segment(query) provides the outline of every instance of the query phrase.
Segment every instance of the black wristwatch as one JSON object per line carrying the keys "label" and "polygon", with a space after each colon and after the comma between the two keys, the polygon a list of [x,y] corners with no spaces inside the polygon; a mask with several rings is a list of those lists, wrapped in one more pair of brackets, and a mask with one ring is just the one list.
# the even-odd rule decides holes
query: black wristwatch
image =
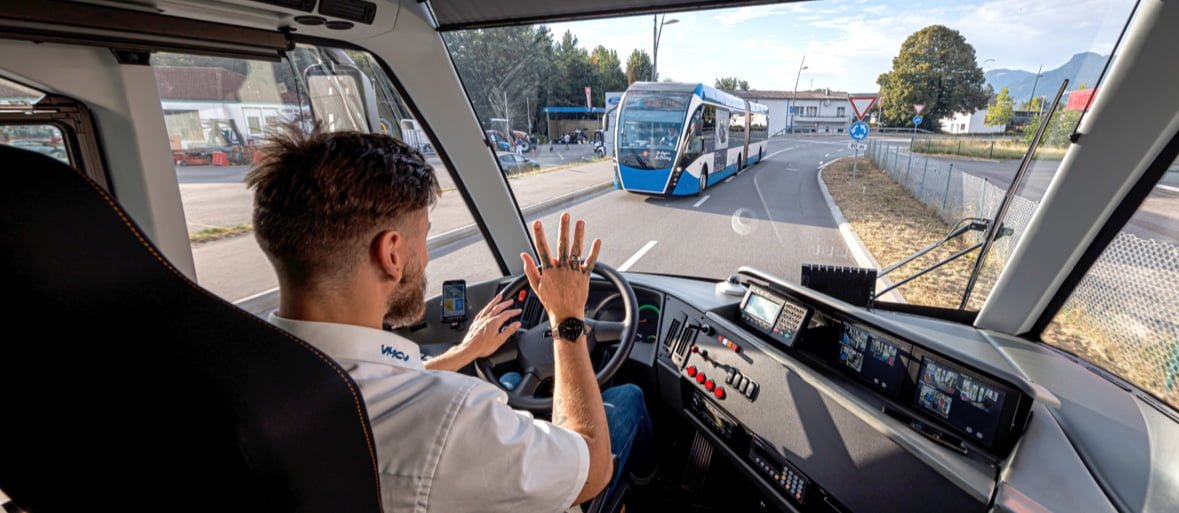
{"label": "black wristwatch", "polygon": [[569,317],[560,322],[554,332],[558,338],[568,341],[573,342],[577,341],[580,336],[586,332],[586,324],[584,320],[573,317]]}

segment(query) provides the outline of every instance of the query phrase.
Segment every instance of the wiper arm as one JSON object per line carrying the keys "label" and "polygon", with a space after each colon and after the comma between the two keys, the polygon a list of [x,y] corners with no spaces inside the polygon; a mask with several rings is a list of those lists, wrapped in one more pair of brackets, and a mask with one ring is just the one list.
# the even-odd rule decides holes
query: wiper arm
{"label": "wiper arm", "polygon": [[[964,218],[954,225],[944,238],[929,245],[906,258],[881,270],[877,276],[879,278],[897,269],[971,231],[988,232],[992,224],[991,220],[979,218]],[[918,272],[875,293],[874,298],[878,298],[884,294],[943,266],[983,246],[986,238],[979,242],[927,267]],[[1009,228],[999,227],[998,236],[1010,235],[1014,231]]]}

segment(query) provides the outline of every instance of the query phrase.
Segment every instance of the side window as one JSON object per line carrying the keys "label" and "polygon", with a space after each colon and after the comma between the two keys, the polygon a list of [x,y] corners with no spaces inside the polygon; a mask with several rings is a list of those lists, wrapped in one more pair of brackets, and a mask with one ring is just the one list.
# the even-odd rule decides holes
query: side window
{"label": "side window", "polygon": [[707,153],[715,151],[716,139],[717,109],[711,105],[705,105],[703,108],[702,121],[703,151]]}
{"label": "side window", "polygon": [[703,151],[703,112],[706,107],[702,106],[697,108],[689,123],[687,134],[687,143],[680,164],[682,166],[687,166],[694,160],[700,156]]}
{"label": "side window", "polygon": [[40,91],[0,78],[0,144],[47,155],[68,164],[73,164],[70,159],[65,137],[60,128],[48,123],[29,119],[33,107],[45,95]]}
{"label": "side window", "polygon": [[1179,160],[1171,167],[1120,232],[1114,238],[1073,291],[1064,305],[1041,334],[1042,341],[1086,360],[1135,385],[1173,407],[1179,409],[1179,220],[1173,214],[1173,206],[1179,197]]}
{"label": "side window", "polygon": [[257,151],[268,131],[282,124],[293,123],[308,127],[317,119],[332,129],[351,129],[388,134],[420,150],[435,170],[444,192],[430,213],[431,225],[427,243],[432,257],[427,269],[427,297],[438,294],[445,279],[462,279],[475,283],[503,275],[449,171],[379,63],[367,52],[301,44],[280,63],[171,53],[153,53],[152,62],[185,213],[199,283],[220,296],[252,310],[254,304],[273,306],[278,284],[273,269],[253,236],[252,216],[253,196],[242,180],[260,155]]}
{"label": "side window", "polygon": [[727,146],[728,142],[729,120],[729,111],[725,109],[718,109],[716,114],[717,136],[717,143],[721,146]]}

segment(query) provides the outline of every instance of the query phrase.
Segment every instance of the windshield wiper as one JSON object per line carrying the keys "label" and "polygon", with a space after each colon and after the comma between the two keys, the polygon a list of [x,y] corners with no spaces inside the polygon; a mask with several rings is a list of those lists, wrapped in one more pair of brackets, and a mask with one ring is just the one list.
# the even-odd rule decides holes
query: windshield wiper
{"label": "windshield wiper", "polygon": [[[964,218],[954,225],[944,238],[928,245],[910,256],[881,270],[876,276],[880,278],[928,253],[971,231],[988,232],[993,221],[988,219],[978,218]],[[937,262],[900,281],[875,293],[873,298],[879,298],[884,294],[968,254],[984,245],[984,241],[980,241]],[[1009,228],[1001,228],[997,232],[1000,236],[1009,235],[1014,232]]]}
{"label": "windshield wiper", "polygon": [[982,240],[980,253],[964,290],[958,310],[965,310],[986,258],[995,241],[1004,234],[1002,230],[995,230],[996,221],[1004,219],[1023,180],[1026,175],[1049,121],[1057,110],[1063,95],[1067,89],[1069,83],[1069,79],[1064,79],[1051,105],[1046,114],[1041,116],[1040,123],[1002,201]]}

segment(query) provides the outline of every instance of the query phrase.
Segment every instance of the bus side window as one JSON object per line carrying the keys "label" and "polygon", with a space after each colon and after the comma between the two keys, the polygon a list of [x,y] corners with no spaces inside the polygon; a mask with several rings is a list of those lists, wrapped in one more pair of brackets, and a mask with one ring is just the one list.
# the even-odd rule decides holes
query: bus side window
{"label": "bus side window", "polygon": [[703,107],[700,107],[690,119],[686,132],[687,144],[680,162],[680,166],[687,166],[701,154],[703,150],[702,113]]}
{"label": "bus side window", "polygon": [[702,124],[703,152],[710,153],[716,150],[716,108],[711,105],[705,105],[703,109]]}

